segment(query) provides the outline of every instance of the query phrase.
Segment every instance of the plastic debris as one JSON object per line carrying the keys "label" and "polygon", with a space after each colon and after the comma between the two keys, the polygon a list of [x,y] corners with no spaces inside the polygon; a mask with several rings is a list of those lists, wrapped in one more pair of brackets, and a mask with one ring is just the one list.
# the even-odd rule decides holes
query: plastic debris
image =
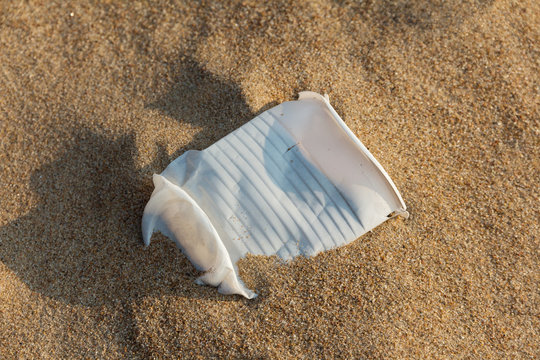
{"label": "plastic debris", "polygon": [[400,215],[407,217],[406,207],[396,187],[384,169],[345,124],[329,103],[328,97],[312,92],[301,92],[297,101],[286,102],[266,111],[203,151],[188,151],[176,159],[159,175],[154,175],[153,180],[155,188],[145,209],[142,221],[143,240],[147,247],[154,231],[159,231],[174,241],[198,270],[206,272],[195,282],[219,287],[219,292],[225,294],[240,294],[250,299],[257,295],[247,288],[237,276],[236,262],[249,253],[256,255],[277,255],[286,260],[299,255],[312,256],[320,252],[349,243],[393,216]]}

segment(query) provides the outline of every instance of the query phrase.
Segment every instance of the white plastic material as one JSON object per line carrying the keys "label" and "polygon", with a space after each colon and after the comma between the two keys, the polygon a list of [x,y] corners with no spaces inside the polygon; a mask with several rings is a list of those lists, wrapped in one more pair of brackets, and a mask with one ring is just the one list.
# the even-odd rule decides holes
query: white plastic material
{"label": "white plastic material", "polygon": [[237,275],[236,262],[248,253],[259,255],[277,255],[284,259],[290,259],[300,254],[308,256],[349,243],[394,215],[408,216],[405,205],[396,187],[383,168],[345,124],[329,103],[328,98],[313,92],[301,92],[298,101],[285,102],[263,113],[203,151],[188,151],[174,161],[159,175],[154,175],[154,191],[144,211],[142,226],[144,244],[148,245],[153,232],[159,231],[174,240],[197,269],[206,272],[196,282],[219,287],[219,292],[226,294],[240,294],[250,299],[257,295],[245,287]]}

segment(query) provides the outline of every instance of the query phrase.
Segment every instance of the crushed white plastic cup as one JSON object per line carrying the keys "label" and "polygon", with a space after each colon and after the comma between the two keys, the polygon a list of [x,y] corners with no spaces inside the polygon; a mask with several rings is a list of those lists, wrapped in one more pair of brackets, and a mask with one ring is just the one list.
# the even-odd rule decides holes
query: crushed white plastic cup
{"label": "crushed white plastic cup", "polygon": [[286,260],[299,255],[312,256],[320,252],[349,243],[393,216],[408,216],[405,204],[395,185],[380,164],[345,124],[329,103],[328,97],[312,92],[301,92],[297,101],[286,102],[266,111],[203,151],[188,151],[176,159],[159,175],[154,175],[154,190],[143,214],[142,225],[144,245],[149,244],[153,232],[159,231],[173,240],[198,270],[206,272],[195,282],[215,286],[224,294],[238,294],[250,299],[256,296],[237,276],[236,262],[249,253],[256,255],[277,255]]}

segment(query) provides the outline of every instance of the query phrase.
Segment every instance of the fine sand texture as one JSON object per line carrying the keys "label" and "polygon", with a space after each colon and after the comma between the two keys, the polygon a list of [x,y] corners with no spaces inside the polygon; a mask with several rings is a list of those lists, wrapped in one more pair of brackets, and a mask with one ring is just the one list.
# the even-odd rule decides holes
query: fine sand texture
{"label": "fine sand texture", "polygon": [[[6,1],[0,1],[0,359],[304,359],[539,359],[540,351],[540,1],[494,0],[234,1],[175,2],[171,1]],[[250,256],[238,263],[242,280],[260,295],[255,300],[219,295],[215,289],[193,284],[198,273],[170,240],[157,233],[148,249],[143,247],[140,231],[141,213],[153,189],[151,177],[187,149],[204,149],[269,107],[295,98],[302,89],[328,94],[337,112],[385,168],[398,187],[412,215],[409,220],[394,218],[348,245],[313,257],[284,262],[274,257]]]}

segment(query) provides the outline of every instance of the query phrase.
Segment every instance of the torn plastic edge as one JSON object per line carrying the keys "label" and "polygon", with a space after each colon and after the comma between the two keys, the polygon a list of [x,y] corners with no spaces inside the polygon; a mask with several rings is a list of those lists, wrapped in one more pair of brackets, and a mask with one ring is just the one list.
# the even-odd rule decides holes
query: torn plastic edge
{"label": "torn plastic edge", "polygon": [[[237,294],[249,299],[254,299],[258,295],[246,287],[238,276],[235,267],[232,263],[230,255],[217,231],[205,212],[187,192],[161,175],[154,174],[153,181],[155,188],[144,210],[142,221],[142,234],[145,247],[149,245],[154,232],[159,231],[167,237],[173,240],[199,272],[204,270],[203,274],[194,281],[199,285],[207,285],[218,287],[218,292],[226,295]],[[168,211],[167,204],[174,203],[181,216],[175,216],[174,226],[183,227],[190,227],[198,235],[196,246],[190,243],[189,239],[177,238],[176,233],[182,232],[171,230],[161,216]],[[211,259],[211,265],[207,259]]]}

